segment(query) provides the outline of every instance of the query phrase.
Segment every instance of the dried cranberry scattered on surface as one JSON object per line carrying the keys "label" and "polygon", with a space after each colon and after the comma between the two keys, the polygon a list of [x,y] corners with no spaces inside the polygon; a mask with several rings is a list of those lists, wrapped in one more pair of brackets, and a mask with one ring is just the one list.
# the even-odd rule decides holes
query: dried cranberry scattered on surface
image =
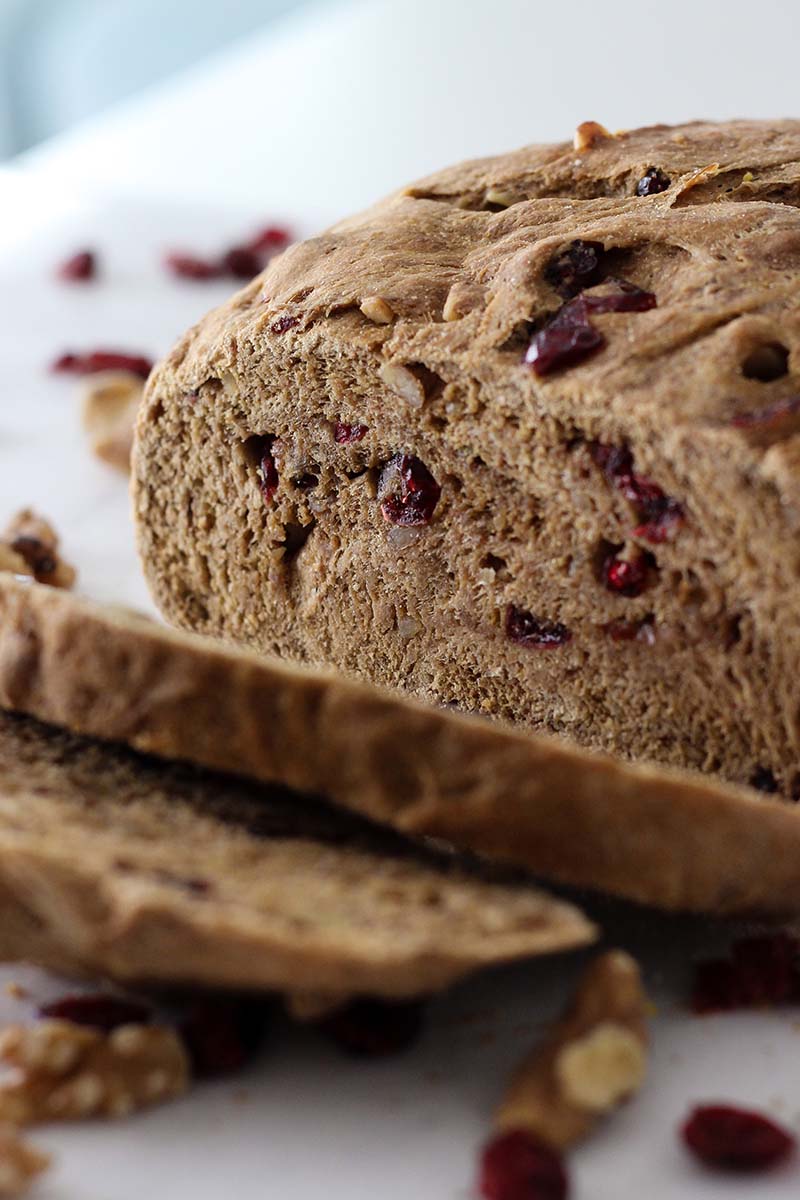
{"label": "dried cranberry scattered on surface", "polygon": [[767,1169],[786,1159],[796,1146],[793,1136],[769,1119],[757,1113],[727,1105],[697,1106],[683,1125],[682,1136],[685,1143],[694,1155],[707,1165],[734,1171],[758,1171]]}
{"label": "dried cranberry scattered on surface", "polygon": [[153,363],[146,357],[117,351],[99,350],[84,354],[66,353],[58,357],[51,365],[52,372],[80,375],[90,374],[108,370],[125,370],[146,379],[152,369]]}
{"label": "dried cranberry scattered on surface", "polygon": [[123,1025],[148,1023],[152,1018],[152,1010],[144,1003],[109,993],[93,994],[70,994],[40,1007],[39,1015],[101,1030],[108,1033]]}
{"label": "dried cranberry scattered on surface", "polygon": [[534,616],[531,612],[509,604],[506,610],[505,623],[505,632],[509,639],[517,644],[527,647],[539,649],[551,649],[566,644],[571,638],[571,633],[566,626],[561,623],[544,620]]}
{"label": "dried cranberry scattered on surface", "polygon": [[695,964],[691,1003],[694,1012],[700,1014],[729,1011],[744,1008],[775,1006],[797,1001],[800,997],[800,941],[789,933],[780,932],[739,939],[732,944],[731,958],[706,960]]}
{"label": "dried cranberry scattered on surface", "polygon": [[286,247],[292,241],[292,233],[288,228],[277,226],[267,226],[260,230],[247,242],[247,248],[256,254],[274,254]]}
{"label": "dried cranberry scattered on surface", "polygon": [[93,251],[85,250],[76,253],[65,260],[58,266],[56,274],[59,279],[69,282],[85,282],[95,278],[97,271],[97,260]]}
{"label": "dried cranberry scattered on surface", "polygon": [[602,575],[604,586],[610,591],[624,597],[631,598],[638,597],[644,591],[647,581],[648,562],[643,555],[629,560],[622,559],[610,554],[605,560],[602,567]]}
{"label": "dried cranberry scattered on surface", "polygon": [[271,325],[271,331],[275,334],[282,334],[299,324],[299,317],[286,314],[274,320]]}
{"label": "dried cranberry scattered on surface", "polygon": [[202,997],[193,1001],[187,1013],[179,1023],[179,1030],[190,1058],[195,1076],[208,1079],[227,1075],[243,1068],[255,1057],[263,1042],[271,1009],[265,1001],[254,998]]}
{"label": "dried cranberry scattered on surface", "polygon": [[398,453],[384,467],[379,484],[379,494],[382,498],[380,507],[385,520],[391,524],[402,526],[421,526],[429,523],[441,495],[441,487],[423,462],[415,456]]}
{"label": "dried cranberry scattered on surface", "polygon": [[599,281],[601,260],[605,249],[601,242],[576,239],[552,257],[544,268],[543,276],[546,282],[555,288],[563,298],[569,299],[582,290]]}
{"label": "dried cranberry scattered on surface", "polygon": [[334,439],[337,444],[351,444],[362,440],[368,431],[368,426],[361,424],[349,424],[337,422],[334,427]]}
{"label": "dried cranberry scattered on surface", "polygon": [[275,439],[271,436],[266,436],[261,439],[261,444],[258,451],[258,465],[257,470],[259,478],[259,484],[262,495],[266,503],[271,503],[279,484],[279,478],[276,464],[272,451],[273,444]]}
{"label": "dried cranberry scattered on surface", "polygon": [[175,252],[165,255],[164,262],[167,270],[177,277],[201,281],[218,278],[223,274],[223,267],[219,262],[188,254]]}
{"label": "dried cranberry scattered on surface", "polygon": [[239,280],[250,280],[261,271],[263,264],[257,253],[247,246],[234,246],[225,253],[221,260],[221,270]]}
{"label": "dried cranberry scattered on surface", "polygon": [[661,193],[668,189],[671,185],[671,179],[659,168],[654,166],[649,168],[637,183],[636,192],[638,196],[643,197]]}
{"label": "dried cranberry scattered on surface", "polygon": [[525,1131],[519,1130],[500,1134],[483,1149],[480,1171],[480,1192],[484,1200],[567,1200],[569,1193],[569,1182],[563,1162],[557,1152]]}
{"label": "dried cranberry scattered on surface", "polygon": [[423,1028],[424,1006],[419,1002],[387,1002],[374,999],[364,998],[355,1000],[321,1020],[318,1027],[345,1052],[358,1057],[384,1057],[404,1051],[417,1041]]}

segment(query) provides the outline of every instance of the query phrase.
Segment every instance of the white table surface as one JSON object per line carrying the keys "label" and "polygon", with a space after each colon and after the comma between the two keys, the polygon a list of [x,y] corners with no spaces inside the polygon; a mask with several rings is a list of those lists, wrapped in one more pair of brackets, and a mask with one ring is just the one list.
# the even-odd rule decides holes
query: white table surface
{"label": "white table surface", "polygon": [[[90,457],[83,442],[73,383],[47,374],[46,365],[60,350],[105,344],[158,355],[182,329],[225,295],[226,285],[194,285],[165,278],[158,261],[166,246],[213,251],[268,219],[293,221],[302,234],[445,160],[567,134],[577,121],[591,116],[614,126],[707,113],[790,114],[794,100],[798,16],[772,0],[761,2],[757,25],[743,4],[576,3],[549,7],[523,0],[407,0],[360,5],[290,22],[275,39],[254,42],[36,152],[0,176],[0,329],[0,521],[22,504],[38,505],[62,530],[66,554],[79,566],[79,590],[98,599],[149,606],[132,545],[125,480]],[[40,1141],[57,1152],[59,1165],[35,1193],[42,1200],[217,1200],[224,1194],[292,1200],[471,1200],[475,1156],[505,1078],[542,1024],[564,1001],[578,964],[571,958],[497,972],[437,1001],[421,1046],[403,1058],[378,1064],[350,1064],[307,1032],[285,1030],[243,1078],[198,1089],[178,1104],[115,1126],[90,1125],[41,1133]],[[780,1200],[800,1194],[800,1165],[750,1182],[702,1173],[683,1155],[673,1131],[690,1103],[725,1099],[759,1107],[800,1129],[800,1011],[697,1018],[684,1009],[688,960],[729,936],[704,924],[616,910],[602,913],[610,939],[640,955],[658,1003],[652,1069],[644,1094],[572,1156],[575,1200],[710,1200],[733,1196]],[[84,288],[53,282],[53,262],[87,243],[103,255],[103,281]],[[13,1016],[18,1005],[0,996],[1,1015]],[[36,975],[36,993],[62,987]],[[19,968],[3,968],[0,980],[23,976]]]}

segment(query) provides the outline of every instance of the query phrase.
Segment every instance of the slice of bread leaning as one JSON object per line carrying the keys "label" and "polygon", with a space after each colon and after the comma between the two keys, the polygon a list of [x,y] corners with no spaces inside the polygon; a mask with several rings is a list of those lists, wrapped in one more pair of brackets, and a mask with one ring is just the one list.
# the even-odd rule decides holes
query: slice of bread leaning
{"label": "slice of bread leaning", "polygon": [[430,851],[362,819],[282,789],[146,757],[128,749],[74,735],[22,715],[0,713],[0,953],[5,958],[26,958],[54,968],[101,974],[128,981],[170,982],[335,995],[410,996],[432,992],[480,966],[583,945],[593,939],[593,927],[576,908],[518,880],[501,881],[451,855]]}
{"label": "slice of bread leaning", "polygon": [[[128,612],[95,606],[68,594],[0,575],[0,704],[87,736],[125,743],[151,755],[184,760],[318,796],[410,834],[434,836],[563,882],[597,889],[664,908],[726,913],[800,913],[800,813],[778,798],[673,769],[629,764],[560,741],[418,703],[324,671],[305,670],[166,628]],[[160,796],[158,825],[169,828],[170,796]]]}

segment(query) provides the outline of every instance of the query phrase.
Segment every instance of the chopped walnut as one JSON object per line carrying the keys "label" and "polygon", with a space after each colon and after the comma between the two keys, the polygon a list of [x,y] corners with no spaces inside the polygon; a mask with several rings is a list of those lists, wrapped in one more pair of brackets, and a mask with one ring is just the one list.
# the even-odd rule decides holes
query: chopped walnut
{"label": "chopped walnut", "polygon": [[617,950],[601,956],[591,964],[580,984],[570,1008],[540,1047],[524,1062],[509,1089],[495,1118],[498,1130],[525,1130],[557,1149],[564,1149],[588,1134],[600,1116],[606,1115],[639,1089],[645,1077],[647,1053],[647,1017],[650,1007],[636,963],[626,954]]}
{"label": "chopped walnut", "polygon": [[45,1019],[29,1026],[8,1026],[0,1036],[0,1061],[15,1069],[12,1078],[0,1085],[0,1119],[22,1125],[53,1120],[70,1120],[94,1116],[123,1117],[133,1111],[178,1096],[186,1090],[189,1076],[188,1056],[179,1037],[172,1029],[134,1024],[120,1026],[109,1033],[61,1020]]}
{"label": "chopped walnut", "polygon": [[123,472],[129,473],[136,416],[144,389],[144,381],[137,376],[125,371],[110,371],[87,378],[83,391],[83,426],[89,437],[92,451],[98,458]]}
{"label": "chopped walnut", "polygon": [[379,296],[373,295],[363,299],[360,305],[360,310],[367,318],[376,323],[381,324],[390,324],[394,320],[395,314],[388,302]]}
{"label": "chopped walnut", "polygon": [[601,140],[610,139],[615,136],[600,123],[593,121],[582,122],[576,129],[573,140],[574,148],[578,153],[592,148],[595,143]]}
{"label": "chopped walnut", "polygon": [[51,1165],[51,1157],[33,1146],[21,1137],[18,1129],[13,1124],[0,1124],[0,1197],[11,1197],[21,1195],[26,1192],[36,1177],[45,1171]]}
{"label": "chopped walnut", "polygon": [[492,185],[487,191],[484,198],[484,203],[490,205],[496,206],[502,209],[512,206],[515,202],[515,198],[513,194],[496,187]]}
{"label": "chopped walnut", "polygon": [[678,196],[682,195],[699,185],[712,178],[719,173],[720,167],[719,163],[713,163],[690,174],[682,178],[678,184]]}
{"label": "chopped walnut", "polygon": [[386,362],[379,369],[379,376],[390,390],[401,397],[413,408],[421,408],[425,401],[425,392],[423,384],[411,370],[399,363]]}
{"label": "chopped walnut", "polygon": [[[41,583],[66,589],[72,586],[76,577],[75,569],[58,556],[59,537],[49,522],[30,509],[25,509],[18,512],[11,520],[0,539],[2,550],[0,561],[13,564],[0,568],[31,576]],[[17,560],[24,562],[24,569],[19,571]],[[17,558],[11,559],[6,551],[12,552]]]}

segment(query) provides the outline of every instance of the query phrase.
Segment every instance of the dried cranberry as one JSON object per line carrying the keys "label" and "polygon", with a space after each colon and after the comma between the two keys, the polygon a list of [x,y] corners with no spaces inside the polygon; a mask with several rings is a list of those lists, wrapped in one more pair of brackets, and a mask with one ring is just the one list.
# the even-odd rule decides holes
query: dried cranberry
{"label": "dried cranberry", "polygon": [[123,1025],[148,1023],[152,1016],[151,1009],[143,1003],[109,993],[68,995],[39,1008],[39,1016],[57,1019],[101,1030],[108,1033]]}
{"label": "dried cranberry", "polygon": [[213,1078],[233,1073],[248,1064],[257,1054],[266,1033],[270,1008],[265,1001],[252,998],[203,997],[194,1001],[179,1025],[179,1031],[189,1054],[194,1074],[200,1078]]}
{"label": "dried cranberry", "polygon": [[116,351],[100,350],[84,354],[64,353],[51,364],[51,370],[57,373],[67,373],[79,375],[90,374],[108,370],[125,370],[146,379],[152,369],[153,364],[151,360],[145,357]]}
{"label": "dried cranberry", "polygon": [[639,180],[636,187],[636,194],[641,197],[645,197],[663,192],[671,186],[671,179],[659,168],[654,166],[647,169],[645,173]]}
{"label": "dried cranberry", "polygon": [[580,298],[588,314],[596,314],[626,312],[641,312],[648,311],[657,306],[656,294],[644,290],[626,280],[615,278],[607,280],[616,290],[600,294],[588,294]]}
{"label": "dried cranberry", "polygon": [[420,1002],[388,1002],[367,998],[355,1000],[320,1021],[318,1027],[344,1051],[358,1057],[382,1057],[404,1051],[417,1041],[423,1028],[424,1007]]}
{"label": "dried cranberry", "polygon": [[262,270],[262,263],[258,255],[249,246],[234,246],[223,255],[220,265],[223,271],[237,279],[250,280]]}
{"label": "dried cranberry", "polygon": [[636,502],[640,510],[639,515],[647,517],[645,521],[633,529],[633,535],[654,544],[659,544],[670,539],[685,520],[683,506],[675,499],[665,495],[661,489],[645,480],[639,481],[649,492],[657,490],[659,494],[656,498],[650,493],[647,497],[641,496]]}
{"label": "dried cranberry", "polygon": [[535,616],[530,612],[509,604],[506,610],[505,621],[505,632],[509,639],[517,644],[530,648],[551,649],[566,644],[571,638],[571,633],[565,625],[541,619]]}
{"label": "dried cranberry", "polygon": [[282,334],[295,327],[299,324],[299,317],[285,314],[274,321],[271,325],[271,331],[275,334]]}
{"label": "dried cranberry", "polygon": [[266,436],[261,439],[261,443],[258,452],[258,464],[257,471],[259,478],[259,484],[262,495],[267,504],[271,503],[279,484],[279,478],[276,464],[273,456],[272,449],[275,439],[271,436]]}
{"label": "dried cranberry", "polygon": [[800,997],[800,942],[785,931],[774,934],[738,939],[733,945],[730,959],[707,960],[696,964],[690,1005],[697,1014],[785,1004]]}
{"label": "dried cranberry", "polygon": [[379,485],[379,494],[382,498],[381,511],[386,521],[393,525],[406,526],[416,526],[429,524],[441,494],[441,488],[427,467],[415,456],[398,453],[384,467]]}
{"label": "dried cranberry", "polygon": [[291,232],[286,227],[272,226],[266,226],[252,237],[247,244],[247,248],[255,254],[273,254],[286,247],[292,240]]}
{"label": "dried cranberry", "polygon": [[553,256],[545,266],[543,274],[545,281],[556,289],[563,298],[569,299],[585,288],[599,281],[601,259],[604,253],[604,246],[600,242],[575,239],[566,247]]}
{"label": "dried cranberry", "polygon": [[174,252],[166,255],[164,261],[166,268],[177,277],[203,281],[220,277],[224,271],[218,262],[187,254]]}
{"label": "dried cranberry", "polygon": [[577,365],[604,347],[606,343],[604,336],[585,319],[585,308],[567,315],[568,304],[557,316],[534,335],[524,358],[525,363],[533,368],[536,375],[544,377],[558,370]]}
{"label": "dried cranberry", "polygon": [[97,269],[97,262],[95,254],[91,251],[85,250],[76,253],[61,263],[57,269],[57,275],[59,279],[69,282],[81,282],[90,280],[95,277]]}
{"label": "dried cranberry", "polygon": [[334,439],[337,444],[351,444],[362,440],[368,431],[368,426],[360,424],[346,424],[341,422],[337,422],[334,427]]}
{"label": "dried cranberry", "polygon": [[602,626],[603,631],[614,641],[620,642],[627,641],[640,641],[650,645],[655,644],[656,637],[654,619],[650,616],[638,621],[630,622],[622,620],[615,620]]}
{"label": "dried cranberry", "polygon": [[667,496],[659,485],[635,473],[632,454],[628,446],[613,446],[601,443],[592,443],[589,448],[593,459],[608,479],[633,506],[640,523],[633,531],[634,535],[656,544],[666,541],[684,521],[684,512],[680,503],[672,497]]}
{"label": "dried cranberry", "polygon": [[800,412],[800,394],[782,399],[768,406],[752,412],[745,412],[735,415],[731,421],[732,427],[747,430],[769,430],[780,427],[785,421]]}
{"label": "dried cranberry", "polygon": [[602,576],[605,587],[610,591],[622,596],[630,598],[638,597],[644,591],[647,581],[648,562],[643,555],[629,560],[620,559],[613,555],[609,555],[605,560],[602,566]]}
{"label": "dried cranberry", "polygon": [[756,1171],[770,1168],[789,1156],[795,1146],[795,1139],[789,1133],[761,1114],[727,1105],[711,1105],[695,1107],[682,1128],[682,1139],[694,1155],[707,1165],[731,1170]]}
{"label": "dried cranberry", "polygon": [[564,1165],[557,1152],[524,1130],[515,1130],[497,1136],[483,1150],[480,1175],[480,1191],[485,1200],[566,1200],[569,1190],[568,1179]]}

